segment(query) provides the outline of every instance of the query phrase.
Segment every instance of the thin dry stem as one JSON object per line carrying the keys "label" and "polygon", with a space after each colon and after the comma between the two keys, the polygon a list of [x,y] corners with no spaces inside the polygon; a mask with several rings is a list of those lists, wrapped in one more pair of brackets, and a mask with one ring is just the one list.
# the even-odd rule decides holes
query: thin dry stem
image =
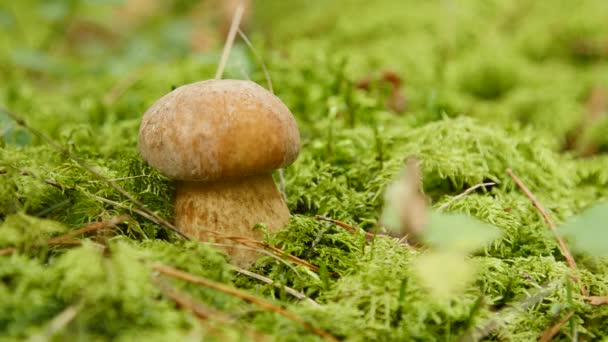
{"label": "thin dry stem", "polygon": [[288,262],[282,258],[264,249],[260,248],[251,247],[242,245],[226,244],[210,242],[201,241],[201,243],[210,245],[215,246],[229,248],[235,248],[249,250],[257,252],[268,256],[282,263],[291,269],[296,275],[300,279],[302,279],[297,269]]}
{"label": "thin dry stem", "polygon": [[273,87],[269,73],[265,63],[262,57],[257,53],[252,44],[248,38],[245,34],[245,33],[238,29],[238,32],[240,36],[248,47],[249,47],[253,54],[255,59],[258,61],[262,69],[266,79],[268,88],[270,92],[274,94]]}
{"label": "thin dry stem", "polygon": [[541,337],[540,337],[538,341],[541,342],[548,342],[552,340],[559,332],[562,328],[574,314],[574,312],[569,312],[566,316],[559,321],[559,322],[545,330]]}
{"label": "thin dry stem", "polygon": [[[186,310],[193,314],[199,321],[199,322],[217,336],[221,338],[220,332],[217,326],[207,321],[211,321],[226,325],[234,325],[237,323],[235,319],[224,313],[207,306],[192,297],[186,293],[179,290],[169,284],[158,276],[155,276],[153,281],[165,296],[175,302],[178,307]],[[251,328],[246,328],[245,333],[251,337],[255,341],[267,341],[267,336]]]}
{"label": "thin dry stem", "polygon": [[215,79],[221,79],[223,74],[224,69],[231,51],[237,31],[239,27],[242,17],[244,10],[244,6],[241,2],[236,8],[233,17],[231,25],[225,45],[222,54],[220,61],[215,77]]}
{"label": "thin dry stem", "polygon": [[237,272],[263,282],[267,284],[272,285],[278,288],[282,288],[288,293],[300,300],[304,300],[318,308],[321,306],[317,302],[308,297],[303,293],[294,289],[277,283],[273,280],[256,273],[234,266],[230,267]]}
{"label": "thin dry stem", "polygon": [[515,318],[518,313],[527,311],[531,307],[543,301],[545,298],[553,293],[562,285],[561,281],[554,281],[546,285],[545,285],[538,289],[533,293],[513,303],[499,311],[493,314],[493,316],[481,324],[471,328],[457,341],[461,342],[481,341],[501,325]]}
{"label": "thin dry stem", "polygon": [[57,333],[63,329],[71,322],[76,318],[81,309],[81,304],[69,306],[62,311],[50,321],[44,332],[37,335],[31,337],[30,341],[40,342],[45,341],[49,341]]}
{"label": "thin dry stem", "polygon": [[[214,231],[200,229],[203,231],[211,235],[215,238],[221,240],[227,240],[247,246],[255,248],[262,248],[271,252],[280,257],[285,257],[290,261],[296,264],[306,267],[315,272],[319,272],[320,268],[314,265],[307,261],[287,253],[279,248],[271,246],[266,243],[245,237],[237,236],[230,236],[221,234]],[[334,277],[338,277],[338,275],[334,273],[329,274]]]}
{"label": "thin dry stem", "polygon": [[132,73],[125,78],[118,81],[114,86],[103,98],[103,102],[106,106],[110,106],[114,104],[125,92],[141,79],[142,75],[144,74],[143,70],[139,70]]}
{"label": "thin dry stem", "polygon": [[[548,214],[543,205],[539,202],[535,196],[526,186],[520,178],[515,175],[511,169],[507,169],[506,172],[531,201],[541,214],[551,230],[558,243],[560,251],[565,258],[569,266],[575,271],[577,271],[577,265],[568,247],[565,242],[557,232],[557,228],[555,224]],[[577,275],[573,275],[573,279],[579,284],[582,295],[587,297],[588,293],[580,278]]]}
{"label": "thin dry stem", "polygon": [[116,183],[110,180],[97,171],[81,158],[70,152],[70,151],[53,140],[50,137],[28,125],[25,120],[15,113],[5,108],[0,107],[0,111],[5,113],[20,126],[23,127],[60,152],[67,156],[89,172],[107,184],[134,204],[141,212],[145,212],[148,216],[144,216],[154,223],[172,231],[179,237],[186,240],[190,240],[187,236],[178,230],[175,226],[159,216],[134,197],[127,191]]}
{"label": "thin dry stem", "polygon": [[240,298],[257,306],[269,311],[275,312],[305,327],[321,337],[329,341],[339,341],[334,336],[323,330],[313,326],[291,312],[264,299],[257,297],[238,289],[205,278],[199,277],[169,266],[160,264],[155,264],[151,267],[160,273],[179,279],[220,291],[227,294]]}
{"label": "thin dry stem", "polygon": [[438,206],[437,211],[441,211],[445,209],[451,205],[451,204],[460,199],[467,196],[474,191],[479,188],[482,187],[495,185],[497,183],[491,182],[485,182],[487,183],[483,183],[477,184],[467,189],[462,193],[456,196],[451,198],[450,200],[439,207]]}
{"label": "thin dry stem", "polygon": [[218,311],[208,307],[197,301],[189,295],[178,290],[167,283],[157,276],[158,277],[154,277],[154,282],[164,295],[175,302],[180,308],[183,308],[190,312],[200,320],[213,319],[223,323],[234,323],[234,319]]}
{"label": "thin dry stem", "polygon": [[48,243],[56,242],[60,242],[71,239],[79,235],[89,234],[90,233],[95,232],[113,227],[118,224],[122,222],[129,221],[130,217],[126,215],[119,215],[121,216],[114,217],[108,220],[99,222],[94,222],[87,225],[79,229],[72,231],[60,236],[50,239]]}
{"label": "thin dry stem", "polygon": [[[337,220],[324,216],[319,215],[315,215],[315,219],[328,222],[335,224],[335,225],[345,229],[354,234],[359,234],[359,233],[358,229],[353,226],[341,221]],[[365,235],[367,239],[372,239],[376,236],[373,234],[368,232],[364,232]]]}

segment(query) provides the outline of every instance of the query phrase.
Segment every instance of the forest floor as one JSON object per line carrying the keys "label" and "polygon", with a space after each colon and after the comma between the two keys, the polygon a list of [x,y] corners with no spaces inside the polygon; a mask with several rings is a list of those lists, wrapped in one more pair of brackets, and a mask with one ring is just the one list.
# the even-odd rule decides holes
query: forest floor
{"label": "forest floor", "polygon": [[0,7],[0,334],[3,340],[270,340],[435,341],[439,340],[596,341],[608,339],[608,207],[608,1],[323,1],[253,2],[242,25],[252,43],[251,49],[238,36],[223,77],[250,79],[268,88],[261,61],[267,66],[274,93],[288,106],[298,122],[302,144],[298,160],[284,170],[287,205],[292,215],[287,227],[260,243],[244,242],[260,252],[260,259],[248,271],[232,266],[212,242],[184,241],[172,231],[174,183],[144,162],[137,152],[138,130],[142,115],[157,99],[181,85],[215,77],[230,16],[208,1],[28,1]]}

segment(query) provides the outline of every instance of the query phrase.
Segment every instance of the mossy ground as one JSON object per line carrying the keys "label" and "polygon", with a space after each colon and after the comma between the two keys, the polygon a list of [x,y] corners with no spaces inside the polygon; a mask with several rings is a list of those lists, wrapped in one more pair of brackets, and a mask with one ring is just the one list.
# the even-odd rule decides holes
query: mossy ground
{"label": "mossy ground", "polygon": [[[279,289],[233,273],[223,256],[207,245],[179,241],[169,232],[128,209],[103,202],[100,198],[133,207],[125,198],[74,161],[0,114],[2,141],[0,157],[0,248],[17,246],[18,252],[0,257],[0,335],[17,340],[35,336],[61,340],[119,340],[252,339],[249,328],[279,340],[312,340],[320,338],[289,320],[216,291],[178,281],[170,282],[197,300],[236,319],[232,324],[202,323],[162,294],[148,265],[158,261],[192,273],[241,288],[282,305],[315,326],[346,340],[455,340],[499,311],[547,284],[559,284],[545,299],[502,320],[489,340],[533,341],[570,309],[575,313],[556,339],[602,340],[608,338],[608,306],[587,305],[568,279],[569,269],[540,215],[504,171],[513,168],[559,223],[608,197],[608,117],[604,114],[581,140],[597,147],[593,157],[581,158],[581,146],[564,151],[564,146],[585,119],[588,94],[597,86],[608,87],[608,3],[604,1],[379,1],[255,1],[249,35],[267,64],[276,92],[298,119],[303,143],[299,160],[285,170],[288,205],[294,216],[288,226],[268,241],[324,269],[320,275],[263,257],[252,270],[310,295],[321,307],[298,302]],[[161,216],[171,220],[173,185],[137,157],[137,127],[145,109],[174,86],[213,77],[219,58],[221,35],[203,52],[193,52],[189,38],[208,17],[198,15],[193,1],[170,1],[147,17],[129,19],[137,25],[118,25],[114,19],[121,2],[41,1],[19,1],[0,8],[0,102],[120,185]],[[422,162],[423,190],[436,208],[480,181],[494,181],[497,185],[453,202],[445,211],[465,213],[498,227],[504,235],[471,258],[479,271],[465,292],[447,300],[437,300],[424,288],[410,266],[420,254],[404,248],[388,237],[380,237],[363,249],[364,240],[313,216],[320,213],[368,230],[376,229],[386,188],[411,154]],[[89,238],[79,247],[41,246],[52,236],[125,213],[134,218],[103,242],[109,246],[103,254]],[[608,295],[608,263],[577,252],[582,278],[592,295]],[[407,108],[395,114],[385,104],[391,92],[380,80],[366,90],[354,86],[367,76],[376,79],[385,71],[396,72],[405,82],[400,90],[407,100]],[[226,77],[266,82],[254,56],[240,43],[233,52]],[[48,328],[51,321],[69,306],[79,307],[76,317],[57,331]]]}

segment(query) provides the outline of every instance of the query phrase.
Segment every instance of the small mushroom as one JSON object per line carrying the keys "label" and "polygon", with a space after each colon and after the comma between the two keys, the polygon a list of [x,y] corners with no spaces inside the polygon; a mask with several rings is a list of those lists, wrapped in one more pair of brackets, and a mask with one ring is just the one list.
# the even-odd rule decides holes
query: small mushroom
{"label": "small mushroom", "polygon": [[[264,223],[270,232],[276,232],[288,222],[290,214],[272,178],[272,171],[289,165],[297,158],[300,146],[299,130],[292,114],[280,99],[254,82],[239,80],[220,80],[214,79],[181,86],[157,101],[145,113],[140,127],[138,147],[141,155],[147,162],[169,178],[176,180],[175,215],[175,226],[186,235],[205,241],[213,237],[209,231],[231,236],[240,236],[260,240],[263,233],[252,228],[258,223]],[[227,251],[235,265],[249,266],[258,257],[255,252],[229,247]]]}

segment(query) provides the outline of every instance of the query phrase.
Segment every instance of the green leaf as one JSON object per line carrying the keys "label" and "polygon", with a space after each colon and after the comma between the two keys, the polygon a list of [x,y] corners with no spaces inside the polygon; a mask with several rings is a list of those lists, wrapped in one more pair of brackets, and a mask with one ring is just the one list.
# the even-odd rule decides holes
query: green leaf
{"label": "green leaf", "polygon": [[430,216],[430,224],[424,234],[423,238],[429,244],[436,247],[441,250],[456,251],[467,253],[473,252],[499,237],[501,234],[500,230],[493,226],[479,221],[469,216],[462,214],[444,213],[432,212]]}
{"label": "green leaf", "polygon": [[0,108],[0,147],[2,142],[19,146],[23,146],[27,145],[31,141],[31,137],[29,133],[16,125],[8,115],[6,115]]}
{"label": "green leaf", "polygon": [[559,228],[559,233],[565,236],[571,241],[573,249],[580,252],[585,252],[595,256],[604,257],[608,257],[608,202],[602,202],[588,209],[578,216]]}
{"label": "green leaf", "polygon": [[440,299],[448,299],[462,292],[473,278],[475,271],[474,265],[467,260],[465,255],[455,252],[431,252],[420,255],[413,263],[413,268],[423,285],[430,290],[433,296]]}

